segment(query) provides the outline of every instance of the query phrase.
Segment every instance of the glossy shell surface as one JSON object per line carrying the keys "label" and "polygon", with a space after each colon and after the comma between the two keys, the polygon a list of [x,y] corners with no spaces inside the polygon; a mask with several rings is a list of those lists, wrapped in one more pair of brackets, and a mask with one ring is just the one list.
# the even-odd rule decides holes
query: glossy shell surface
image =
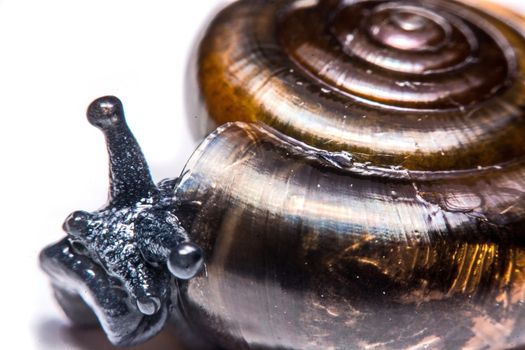
{"label": "glossy shell surface", "polygon": [[276,128],[286,134],[322,149],[351,151],[357,159],[385,165],[401,165],[408,169],[437,170],[462,169],[504,162],[523,154],[525,129],[522,110],[525,100],[523,69],[525,44],[521,31],[524,22],[516,16],[497,16],[498,12],[484,12],[484,6],[474,8],[457,2],[436,0],[412,1],[255,1],[238,1],[220,13],[211,25],[201,45],[199,64],[199,81],[209,114],[220,123],[233,120],[261,121]]}
{"label": "glossy shell surface", "polygon": [[424,172],[410,172],[352,164],[345,153],[329,153],[313,149],[261,125],[234,123],[220,128],[207,138],[191,159],[175,193],[181,201],[201,203],[185,224],[190,236],[205,250],[206,272],[181,285],[182,307],[190,323],[231,349],[265,348],[318,349],[427,347],[449,349],[511,346],[524,343],[525,311],[525,254],[522,230],[525,204],[517,187],[523,188],[525,175],[522,162],[503,169],[487,168],[475,175],[464,173],[430,175]]}
{"label": "glossy shell surface", "polygon": [[433,0],[409,1],[237,1],[219,14],[211,24],[200,46],[199,81],[208,114],[219,123],[238,120],[264,124],[228,124],[209,136],[189,162],[176,193],[183,200],[203,203],[185,227],[204,249],[207,257],[206,273],[182,284],[182,304],[189,321],[227,348],[355,349],[461,349],[510,348],[525,345],[525,239],[521,231],[525,221],[525,100],[523,19],[492,4]]}

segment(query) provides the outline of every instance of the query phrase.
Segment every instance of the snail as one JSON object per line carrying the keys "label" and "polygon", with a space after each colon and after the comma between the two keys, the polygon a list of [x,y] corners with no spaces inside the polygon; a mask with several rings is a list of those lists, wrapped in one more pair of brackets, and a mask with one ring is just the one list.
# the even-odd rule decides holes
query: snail
{"label": "snail", "polygon": [[197,148],[179,177],[154,184],[139,146],[125,123],[122,103],[111,95],[95,100],[88,109],[88,120],[105,134],[110,160],[110,192],[108,205],[94,213],[75,211],[63,223],[67,237],[41,251],[41,266],[50,275],[57,299],[68,316],[79,323],[99,323],[115,345],[130,345],[150,339],[169,321],[192,336],[193,347],[216,346],[226,349],[466,349],[511,348],[525,345],[525,199],[524,38],[521,19],[496,7],[481,8],[454,1],[239,0],[223,10],[210,25],[200,47],[198,80],[206,110],[219,126]]}

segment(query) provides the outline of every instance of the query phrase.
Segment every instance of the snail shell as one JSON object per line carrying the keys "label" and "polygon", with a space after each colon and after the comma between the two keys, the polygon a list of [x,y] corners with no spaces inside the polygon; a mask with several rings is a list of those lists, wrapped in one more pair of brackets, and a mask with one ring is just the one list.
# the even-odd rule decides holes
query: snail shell
{"label": "snail shell", "polygon": [[183,202],[201,203],[183,223],[193,239],[204,248],[207,272],[180,284],[180,304],[190,324],[226,348],[347,349],[351,348],[404,349],[436,348],[449,349],[509,348],[525,344],[525,240],[521,227],[525,224],[524,89],[523,65],[525,42],[517,16],[505,18],[459,2],[436,0],[406,1],[240,1],[222,11],[210,26],[200,48],[199,81],[208,112],[219,123],[234,120],[257,121],[270,125],[237,123],[226,124],[210,135],[193,155],[174,193]]}
{"label": "snail shell", "polygon": [[351,151],[356,160],[385,165],[401,165],[407,169],[436,170],[466,169],[505,162],[522,155],[525,147],[522,111],[525,95],[522,74],[522,61],[525,45],[520,29],[489,14],[457,2],[436,0],[416,1],[261,1],[239,2],[223,11],[211,25],[201,45],[199,68],[199,81],[210,116],[220,123],[234,120],[261,121],[295,138],[322,149]]}

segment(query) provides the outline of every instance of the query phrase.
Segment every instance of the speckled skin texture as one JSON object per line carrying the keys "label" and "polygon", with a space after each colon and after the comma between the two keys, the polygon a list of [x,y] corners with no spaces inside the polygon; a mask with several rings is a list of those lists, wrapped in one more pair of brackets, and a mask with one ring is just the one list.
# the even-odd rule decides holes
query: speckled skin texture
{"label": "speckled skin texture", "polygon": [[110,192],[108,204],[104,208],[92,213],[76,211],[67,218],[63,226],[68,236],[60,242],[45,249],[41,254],[41,266],[51,276],[57,298],[68,315],[79,323],[95,322],[89,310],[93,311],[112,342],[119,345],[130,345],[146,340],[161,330],[169,315],[169,309],[173,301],[172,293],[175,286],[172,274],[181,279],[194,277],[202,265],[202,255],[200,248],[188,242],[188,235],[175,215],[181,206],[173,196],[173,189],[176,179],[161,182],[158,187],[153,184],[147,165],[136,141],[125,123],[122,105],[115,97],[104,97],[93,102],[88,109],[88,120],[105,133],[110,159]]}

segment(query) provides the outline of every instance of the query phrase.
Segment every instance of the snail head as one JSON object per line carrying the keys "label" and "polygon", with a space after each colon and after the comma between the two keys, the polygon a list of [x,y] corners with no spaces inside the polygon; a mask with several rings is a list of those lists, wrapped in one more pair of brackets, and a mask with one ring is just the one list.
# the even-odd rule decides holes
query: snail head
{"label": "snail head", "polygon": [[68,236],[58,243],[47,248],[41,253],[41,263],[44,270],[51,276],[57,297],[66,312],[71,311],[73,300],[87,304],[94,313],[112,342],[119,345],[130,345],[147,339],[161,330],[167,318],[174,282],[172,277],[180,279],[190,279],[199,272],[203,264],[202,248],[188,241],[187,233],[174,213],[177,203],[172,192],[174,180],[163,181],[157,187],[153,182],[146,162],[138,144],[125,122],[122,104],[116,97],[106,96],[96,100],[88,107],[87,116],[90,123],[100,129],[105,135],[110,160],[110,185],[108,205],[95,212],[76,211],[69,215],[62,226]]}

